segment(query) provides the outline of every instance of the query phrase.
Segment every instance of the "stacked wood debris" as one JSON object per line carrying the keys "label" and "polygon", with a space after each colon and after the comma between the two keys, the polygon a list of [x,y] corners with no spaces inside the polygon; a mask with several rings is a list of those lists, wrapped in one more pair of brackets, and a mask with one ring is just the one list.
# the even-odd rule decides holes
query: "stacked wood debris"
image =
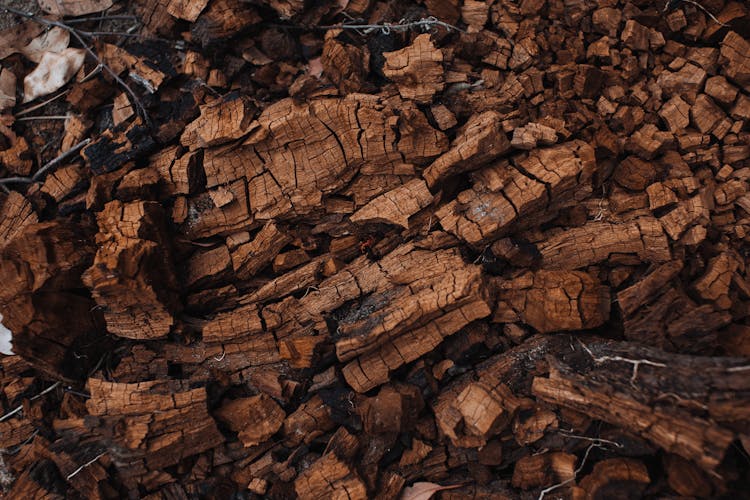
{"label": "stacked wood debris", "polygon": [[[325,0],[85,1],[40,1],[30,14],[7,13],[12,25],[0,33],[0,308],[15,355],[0,359],[0,486],[9,498],[535,498],[729,497],[748,492],[750,470],[750,7],[737,0]],[[65,71],[55,94],[30,75],[46,65]]]}

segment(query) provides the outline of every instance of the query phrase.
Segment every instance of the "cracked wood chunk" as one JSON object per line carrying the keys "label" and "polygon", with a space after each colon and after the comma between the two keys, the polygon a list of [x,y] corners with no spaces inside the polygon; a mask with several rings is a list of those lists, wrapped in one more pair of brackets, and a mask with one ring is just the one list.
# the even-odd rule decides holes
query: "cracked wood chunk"
{"label": "cracked wood chunk", "polygon": [[509,151],[511,146],[501,126],[502,115],[494,111],[488,111],[472,116],[469,120],[461,129],[453,143],[451,149],[438,158],[424,171],[423,176],[430,188],[434,188],[438,183],[453,175],[466,171],[473,170]]}
{"label": "cracked wood chunk", "polygon": [[100,231],[96,237],[98,248],[93,264],[83,275],[83,281],[91,291],[95,301],[102,309],[108,331],[114,335],[132,339],[147,340],[165,337],[169,332],[174,321],[172,314],[177,310],[179,302],[169,242],[166,238],[165,216],[159,203],[141,201],[125,204],[116,200],[106,204],[103,211],[96,215]]}
{"label": "cracked wood chunk", "polygon": [[209,250],[196,252],[188,261],[186,270],[184,275],[183,282],[187,287],[192,288],[203,285],[209,285],[214,283],[227,276],[231,266],[231,258],[226,245],[221,245],[217,247]]}
{"label": "cracked wood chunk", "polygon": [[158,469],[176,464],[185,458],[212,448],[225,441],[208,412],[206,388],[191,389],[186,381],[162,380],[133,383],[119,383],[90,378],[88,384],[91,397],[85,404],[90,415],[97,418],[92,421],[93,432],[105,440],[111,449],[121,449],[147,469]]}
{"label": "cracked wood chunk", "polygon": [[496,280],[497,300],[493,321],[505,323],[523,322],[531,326],[541,333],[548,333],[557,331],[591,329],[602,325],[609,319],[610,305],[610,297],[609,288],[587,273],[571,271],[541,271],[527,272],[520,276],[511,280]]}
{"label": "cracked wood chunk", "polygon": [[405,99],[411,99],[421,104],[426,104],[431,102],[435,94],[442,91],[444,86],[443,52],[433,45],[430,34],[423,34],[416,37],[411,45],[400,50],[392,52],[384,52],[385,61],[383,72],[386,77],[396,83],[400,95]]}
{"label": "cracked wood chunk", "polygon": [[720,63],[724,69],[725,75],[736,83],[743,86],[747,91],[750,86],[750,43],[734,31],[729,31],[721,42],[720,57]]}
{"label": "cracked wood chunk", "polygon": [[743,358],[701,357],[670,353],[638,344],[597,340],[593,342],[570,342],[569,350],[576,351],[548,357],[550,368],[548,377],[537,376],[533,379],[532,392],[538,399],[557,406],[581,412],[640,436],[667,452],[675,454],[692,461],[706,471],[713,471],[721,462],[740,429],[748,428],[750,416],[746,411],[738,412],[736,408],[746,408],[750,383],[740,367],[747,363]]}
{"label": "cracked wood chunk", "polygon": [[243,280],[249,279],[254,276],[261,270],[270,264],[283,248],[285,246],[292,241],[292,238],[285,233],[281,231],[275,223],[269,222],[256,234],[252,241],[240,245],[230,251],[232,264],[236,279]]}
{"label": "cracked wood chunk", "polygon": [[221,313],[204,325],[202,330],[204,342],[222,342],[227,341],[241,337],[246,337],[264,333],[263,327],[257,306],[253,305],[248,305],[226,312]]}
{"label": "cracked wood chunk", "polygon": [[315,499],[356,500],[362,500],[368,497],[365,484],[353,466],[348,464],[334,454],[330,452],[314,462],[308,469],[300,473],[294,483],[294,488],[298,498]]}
{"label": "cracked wood chunk", "polygon": [[258,126],[257,122],[253,121],[257,113],[257,109],[252,103],[248,97],[234,94],[214,101],[200,107],[200,117],[188,124],[180,138],[181,144],[191,150],[220,145],[241,138]]}
{"label": "cracked wood chunk", "polygon": [[216,412],[217,417],[228,425],[231,430],[238,433],[238,437],[245,447],[256,446],[268,440],[280,429],[286,416],[283,409],[268,395],[262,393],[255,396],[226,401]]}
{"label": "cracked wood chunk", "polygon": [[480,448],[486,445],[488,440],[504,431],[511,423],[518,410],[524,406],[524,400],[513,392],[528,385],[535,374],[539,374],[540,366],[539,362],[550,352],[554,352],[570,341],[566,335],[557,336],[535,336],[520,345],[500,354],[493,356],[453,382],[442,390],[432,405],[435,416],[435,421],[441,432],[449,438],[453,446],[465,448]]}
{"label": "cracked wood chunk", "polygon": [[[483,286],[481,272],[472,265],[465,270],[448,272],[428,289],[394,298],[392,303],[380,310],[373,311],[369,318],[350,324],[342,323],[339,328],[346,337],[336,343],[337,355],[342,362],[358,354],[358,358],[346,365],[342,370],[345,379],[357,392],[365,392],[388,381],[391,372],[433,350],[447,337],[452,335],[471,322],[489,315],[491,311]],[[414,327],[427,321],[425,325]]]}
{"label": "cracked wood chunk", "polygon": [[191,194],[197,192],[201,186],[203,175],[201,163],[201,157],[199,152],[191,152],[180,154],[180,147],[176,145],[164,149],[154,155],[150,159],[150,166],[158,172],[162,182],[162,187],[165,193],[170,196],[181,194]]}
{"label": "cracked wood chunk", "polygon": [[626,317],[631,315],[640,307],[647,304],[654,298],[664,291],[666,284],[677,276],[684,266],[682,261],[677,260],[662,264],[656,268],[633,285],[617,293],[617,302]]}
{"label": "cracked wood chunk", "polygon": [[537,123],[531,122],[522,127],[516,128],[513,132],[513,136],[511,142],[511,146],[517,149],[527,150],[531,150],[537,147],[537,145],[548,146],[555,144],[557,141],[557,133],[553,128]]}
{"label": "cracked wood chunk", "polygon": [[148,128],[144,126],[140,118],[136,118],[125,130],[124,125],[105,130],[98,139],[82,149],[81,153],[92,172],[96,175],[114,171],[131,161],[150,151],[156,145],[149,133]]}
{"label": "cracked wood chunk", "polygon": [[26,226],[38,222],[38,217],[31,204],[23,195],[16,191],[12,191],[6,195],[0,193],[0,250],[17,235],[21,233]]}
{"label": "cracked wood chunk", "polygon": [[700,92],[707,77],[706,71],[695,65],[689,63],[686,64],[676,72],[667,71],[663,71],[657,79],[657,85],[669,96],[675,95],[696,94]]}
{"label": "cracked wood chunk", "polygon": [[222,186],[197,195],[189,199],[186,216],[181,226],[181,230],[188,239],[197,239],[231,233],[252,227],[255,222],[250,212],[246,187],[244,180],[238,180],[226,186]]}
{"label": "cracked wood chunk", "polygon": [[710,214],[708,206],[701,193],[681,202],[671,211],[658,219],[664,229],[672,240],[677,240],[692,227],[699,226],[704,226],[709,223]]}
{"label": "cracked wood chunk", "polygon": [[575,478],[575,466],[577,458],[575,455],[563,452],[548,452],[546,453],[526,456],[518,460],[515,465],[511,483],[515,487],[526,490],[534,488],[544,487],[571,481]]}
{"label": "cracked wood chunk", "polygon": [[393,127],[399,119],[391,111],[383,109],[377,98],[359,94],[342,99],[321,99],[299,104],[291,99],[285,99],[266,108],[258,118],[259,128],[248,137],[240,147],[232,145],[207,150],[203,159],[208,188],[245,178],[253,215],[260,220],[298,216],[310,213],[321,206],[323,196],[337,191],[346,186],[362,166],[379,173],[397,173],[403,161],[397,145],[397,137]]}
{"label": "cracked wood chunk", "polygon": [[581,141],[574,141],[549,148],[534,150],[528,156],[513,160],[513,165],[502,162],[479,171],[476,175],[477,181],[473,188],[459,193],[457,199],[444,205],[435,213],[444,229],[476,247],[480,247],[503,235],[513,224],[528,226],[540,221],[536,217],[543,217],[591,192],[590,179],[596,167],[593,147]]}
{"label": "cracked wood chunk", "polygon": [[724,252],[709,261],[705,274],[694,283],[694,287],[699,296],[703,299],[713,301],[719,309],[728,309],[732,306],[733,302],[729,295],[729,290],[732,280],[734,274],[740,266],[740,261],[737,255],[729,252]]}
{"label": "cracked wood chunk", "polygon": [[176,18],[192,22],[196,21],[209,2],[209,0],[169,0],[166,9],[169,14]]}
{"label": "cracked wood chunk", "polygon": [[292,413],[287,416],[283,424],[281,434],[285,438],[284,444],[289,447],[294,447],[298,446],[302,443],[309,443],[318,437],[333,429],[336,425],[332,419],[332,408],[324,403],[319,394],[315,394],[308,401],[303,403]]}
{"label": "cracked wood chunk", "polygon": [[580,480],[580,488],[584,490],[587,498],[610,498],[614,495],[623,495],[627,498],[642,498],[645,491],[651,482],[647,468],[641,461],[629,458],[611,458],[596,463],[591,473]]}
{"label": "cracked wood chunk", "polygon": [[433,196],[422,179],[414,179],[401,186],[375,198],[366,205],[355,212],[349,219],[354,223],[383,223],[397,225],[407,229],[409,225],[408,221],[410,217],[429,205],[433,201]]}
{"label": "cracked wood chunk", "polygon": [[668,126],[669,130],[676,133],[686,128],[690,122],[690,105],[679,96],[675,95],[670,100],[663,104],[659,112],[659,115]]}
{"label": "cracked wood chunk", "polygon": [[563,231],[554,232],[537,246],[542,257],[542,265],[547,269],[577,269],[609,259],[614,254],[634,254],[644,262],[662,263],[670,260],[671,256],[666,236],[659,222],[651,217],[643,217],[621,224],[601,222],[588,222],[583,226]]}

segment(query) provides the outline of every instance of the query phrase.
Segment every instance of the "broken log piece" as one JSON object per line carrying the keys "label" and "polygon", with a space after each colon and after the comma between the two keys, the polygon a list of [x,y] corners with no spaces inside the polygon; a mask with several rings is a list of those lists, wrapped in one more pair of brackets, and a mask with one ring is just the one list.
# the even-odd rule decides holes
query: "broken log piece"
{"label": "broken log piece", "polygon": [[613,254],[634,255],[641,261],[659,263],[668,261],[671,257],[669,245],[661,225],[656,219],[649,217],[641,217],[627,223],[615,224],[603,222],[588,222],[583,226],[562,231],[553,230],[550,235],[537,245],[541,258],[542,265],[547,269],[577,269],[606,260]]}
{"label": "broken log piece", "polygon": [[729,252],[724,252],[709,260],[705,273],[693,284],[694,288],[700,297],[705,300],[713,302],[718,309],[729,309],[732,305],[734,301],[729,297],[729,291],[733,276],[741,264],[741,260],[739,256]]}
{"label": "broken log piece", "polygon": [[257,305],[250,305],[237,308],[227,312],[220,313],[213,319],[209,321],[203,326],[202,335],[204,342],[224,342],[242,337],[251,336],[255,334],[262,334],[264,330]]}
{"label": "broken log piece", "polygon": [[537,398],[552,404],[582,412],[643,437],[662,449],[693,461],[706,471],[712,471],[718,466],[737,434],[736,430],[747,424],[750,417],[746,412],[736,412],[737,402],[746,399],[747,379],[741,372],[746,362],[741,358],[700,357],[675,354],[627,343],[582,340],[571,344],[573,349],[550,358],[549,377],[534,377],[532,392]]}
{"label": "broken log piece", "polygon": [[338,40],[335,32],[327,32],[320,60],[324,73],[340,90],[344,95],[371,89],[371,84],[366,81],[370,64],[370,56],[369,52],[355,45],[344,43]]}
{"label": "broken log piece", "polygon": [[83,191],[88,180],[84,171],[84,168],[79,165],[70,165],[56,170],[46,177],[43,185],[40,191],[52,197],[57,202],[59,202],[76,192]]}
{"label": "broken log piece", "polygon": [[511,146],[517,149],[527,150],[531,150],[537,147],[537,145],[548,146],[555,144],[557,141],[557,133],[553,128],[537,123],[531,122],[522,127],[516,128],[513,132],[513,136],[511,142]]}
{"label": "broken log piece", "polygon": [[708,224],[710,217],[709,206],[705,199],[703,194],[698,194],[688,199],[680,202],[677,206],[669,212],[658,219],[668,236],[673,240],[678,240],[692,227],[704,227]]}
{"label": "broken log piece", "polygon": [[375,198],[366,205],[355,212],[349,219],[354,223],[375,223],[379,222],[393,224],[408,229],[409,225],[408,219],[433,201],[433,196],[428,189],[426,183],[420,179],[414,179],[399,187]]}
{"label": "broken log piece", "polygon": [[[92,378],[87,381],[91,397],[86,403],[87,410],[94,419],[91,426],[93,435],[105,441],[111,449],[123,449],[131,455],[130,461],[138,463],[141,471],[155,470],[179,463],[183,459],[209,449],[224,441],[208,411],[206,388],[190,389],[186,381],[162,380],[125,384]],[[121,432],[115,432],[121,426]]]}
{"label": "broken log piece", "polygon": [[437,184],[448,177],[465,171],[477,169],[481,165],[494,159],[510,150],[510,143],[500,125],[501,115],[493,111],[489,111],[472,116],[467,123],[463,126],[454,140],[449,151],[439,157],[424,171],[423,176],[430,188],[434,188]]}
{"label": "broken log piece", "polygon": [[188,260],[182,283],[189,288],[195,288],[201,286],[207,286],[221,280],[227,276],[232,268],[232,263],[229,251],[226,245],[220,245],[215,248],[204,251],[200,250],[194,253]]}
{"label": "broken log piece", "polygon": [[170,247],[166,232],[166,221],[161,205],[155,202],[139,201],[125,204],[115,200],[105,205],[104,210],[97,215],[99,231],[96,237],[98,248],[92,266],[81,276],[97,304],[101,306],[108,331],[115,335],[128,338],[146,340],[166,337],[174,323],[173,314],[179,310],[176,281]]}
{"label": "broken log piece", "polygon": [[250,397],[228,400],[216,411],[216,416],[222,421],[227,423],[231,430],[238,433],[238,437],[245,447],[255,446],[267,440],[280,429],[286,416],[283,410],[272,398],[265,394]]}
{"label": "broken log piece", "polygon": [[324,269],[327,263],[331,263],[329,258],[321,257],[273,279],[248,295],[242,299],[242,303],[261,303],[284,298],[300,291],[309,291],[314,289],[320,282],[323,279]]}
{"label": "broken log piece", "polygon": [[92,172],[96,175],[115,171],[127,163],[151,151],[156,144],[149,134],[148,129],[138,117],[125,128],[126,124],[103,131],[99,138],[83,148],[81,153]]}
{"label": "broken log piece", "polygon": [[336,424],[332,421],[332,409],[321,398],[317,393],[307,401],[301,404],[294,412],[289,414],[284,421],[281,432],[287,446],[294,447],[298,446],[302,443],[309,443],[316,438],[334,428]]}
{"label": "broken log piece", "polygon": [[[238,180],[225,187],[221,187],[196,195],[188,200],[186,217],[181,224],[181,230],[188,239],[199,239],[219,235],[231,234],[235,232],[257,227],[249,208],[246,187],[244,180]],[[216,204],[221,202],[221,206]]]}
{"label": "broken log piece", "polygon": [[433,45],[430,34],[425,33],[416,37],[411,45],[394,52],[384,52],[385,62],[383,69],[384,76],[397,84],[400,95],[405,99],[411,99],[421,104],[426,104],[431,102],[435,94],[442,91],[444,86],[443,52]]}
{"label": "broken log piece", "polygon": [[537,216],[548,217],[557,209],[573,202],[576,198],[585,196],[596,164],[592,147],[581,141],[575,141],[548,148],[534,150],[527,156],[512,160],[512,165],[501,161],[497,165],[487,167],[476,173],[477,182],[472,189],[461,192],[456,199],[441,207],[436,213],[444,229],[476,247],[480,247],[501,236],[514,225],[527,227],[539,222]]}
{"label": "broken log piece", "polygon": [[529,325],[541,333],[548,333],[556,331],[577,330],[594,328],[603,324],[609,319],[610,299],[609,288],[587,273],[572,271],[541,271],[527,272],[511,280],[497,279],[494,283],[496,289],[497,303],[492,321],[506,323],[522,322]]}
{"label": "broken log piece", "polygon": [[205,48],[231,37],[249,26],[260,22],[262,19],[255,9],[240,0],[217,0],[210,3],[208,7],[202,12],[195,22],[190,25],[190,34],[193,40]]}

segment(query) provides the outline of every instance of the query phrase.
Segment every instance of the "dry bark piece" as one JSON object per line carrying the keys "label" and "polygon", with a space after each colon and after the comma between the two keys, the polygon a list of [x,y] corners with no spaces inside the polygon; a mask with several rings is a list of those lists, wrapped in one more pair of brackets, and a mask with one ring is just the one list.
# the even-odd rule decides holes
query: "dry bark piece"
{"label": "dry bark piece", "polygon": [[413,179],[405,184],[374,199],[354,213],[350,218],[351,222],[360,223],[382,222],[400,226],[404,228],[409,228],[408,219],[433,201],[433,196],[428,189],[426,183],[420,179]]}
{"label": "dry bark piece", "polygon": [[122,126],[108,129],[83,149],[81,153],[92,172],[96,175],[114,171],[151,150],[156,144],[139,117],[131,122],[127,127]]}
{"label": "dry bark piece", "polygon": [[601,222],[588,222],[584,226],[555,233],[537,245],[542,258],[542,265],[548,269],[578,269],[608,259],[613,254],[634,254],[642,261],[659,263],[669,261],[671,256],[666,236],[659,222],[651,217],[642,217],[626,223],[616,224]]}
{"label": "dry bark piece", "polygon": [[294,447],[304,442],[309,443],[318,436],[329,431],[335,427],[332,417],[332,409],[326,404],[323,401],[319,395],[315,394],[311,399],[306,402],[301,404],[293,413],[289,414],[283,424],[282,431],[287,446]]}
{"label": "dry bark piece", "polygon": [[549,148],[533,150],[527,157],[514,160],[514,167],[502,161],[477,173],[477,178],[485,182],[477,182],[474,189],[459,193],[456,199],[441,207],[436,213],[443,228],[472,245],[479,247],[502,235],[515,225],[532,225],[539,216],[543,217],[587,194],[586,190],[596,165],[593,148],[582,141],[574,141]]}
{"label": "dry bark piece", "polygon": [[680,261],[670,261],[659,266],[635,284],[617,293],[617,302],[625,315],[629,316],[640,307],[649,303],[655,297],[663,291],[666,284],[674,278],[683,269],[683,263]]}
{"label": "dry bark piece", "polygon": [[23,195],[15,191],[12,191],[6,195],[0,195],[0,250],[22,232],[26,226],[38,222],[38,217],[31,204]]}
{"label": "dry bark piece", "polygon": [[217,417],[228,424],[233,431],[238,432],[238,437],[245,447],[255,446],[267,440],[280,429],[286,416],[282,408],[270,397],[264,394],[226,401],[216,412]]}
{"label": "dry bark piece", "polygon": [[424,104],[431,102],[435,94],[442,91],[444,86],[443,52],[433,45],[430,34],[423,34],[416,37],[411,45],[397,51],[382,53],[386,60],[382,70],[386,77],[396,83],[400,94],[405,99],[411,99],[419,103]]}
{"label": "dry bark piece", "polygon": [[686,128],[690,122],[690,118],[689,114],[690,110],[690,105],[678,96],[674,96],[664,104],[659,112],[659,116],[665,121],[671,132],[678,132]]}
{"label": "dry bark piece", "polygon": [[497,291],[497,303],[494,313],[493,321],[506,323],[519,322],[526,323],[542,334],[557,331],[591,329],[603,324],[609,319],[610,296],[608,288],[588,274],[582,272],[566,271],[541,271],[527,272],[511,280],[497,280],[495,284]]}
{"label": "dry bark piece", "polygon": [[256,11],[240,0],[214,0],[200,15],[196,22],[192,23],[190,32],[194,40],[205,48],[212,44],[235,35],[249,26],[257,23],[262,20]]}
{"label": "dry bark piece", "polygon": [[473,170],[507,152],[510,148],[510,143],[500,126],[501,116],[498,112],[489,111],[474,116],[464,125],[454,141],[450,150],[438,158],[424,171],[423,176],[430,188],[434,188],[436,184],[448,177],[469,170]]}
{"label": "dry bark piece", "polygon": [[141,201],[125,204],[115,200],[105,205],[104,210],[96,216],[100,231],[96,238],[99,246],[92,266],[84,273],[83,280],[91,290],[95,301],[102,307],[108,331],[115,335],[133,339],[147,340],[165,337],[169,332],[174,321],[173,314],[177,309],[177,289],[166,231],[163,211],[158,203]]}
{"label": "dry bark piece", "polygon": [[366,78],[370,66],[369,53],[362,48],[349,44],[343,43],[337,39],[334,32],[328,32],[320,60],[325,75],[345,94],[362,91],[371,87]]}
{"label": "dry bark piece", "polygon": [[200,154],[195,152],[189,152],[181,155],[179,146],[174,145],[163,149],[152,156],[149,163],[160,175],[165,194],[172,196],[178,194],[192,194],[198,191],[202,184],[203,173]]}

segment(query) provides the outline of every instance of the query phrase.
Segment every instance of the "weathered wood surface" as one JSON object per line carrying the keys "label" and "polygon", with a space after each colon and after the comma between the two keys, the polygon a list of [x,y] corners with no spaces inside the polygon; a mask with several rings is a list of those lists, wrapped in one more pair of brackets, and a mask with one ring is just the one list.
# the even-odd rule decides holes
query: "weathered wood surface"
{"label": "weathered wood surface", "polygon": [[[749,490],[750,465],[750,284],[747,261],[750,232],[750,8],[738,1],[548,0],[303,1],[299,0],[139,0],[135,2],[39,2],[65,22],[64,8],[138,16],[142,38],[93,35],[91,48],[119,80],[90,57],[59,98],[30,111],[14,92],[30,69],[27,45],[43,32],[32,20],[0,32],[0,312],[12,336],[13,356],[0,358],[0,487],[7,498],[410,498],[416,489],[443,486],[433,498],[543,498],[738,497]],[[95,32],[122,28],[107,19],[70,24]],[[333,26],[341,22],[383,25],[378,29]],[[51,166],[47,163],[78,144],[80,149]],[[66,120],[38,119],[37,115],[67,114]]]}

